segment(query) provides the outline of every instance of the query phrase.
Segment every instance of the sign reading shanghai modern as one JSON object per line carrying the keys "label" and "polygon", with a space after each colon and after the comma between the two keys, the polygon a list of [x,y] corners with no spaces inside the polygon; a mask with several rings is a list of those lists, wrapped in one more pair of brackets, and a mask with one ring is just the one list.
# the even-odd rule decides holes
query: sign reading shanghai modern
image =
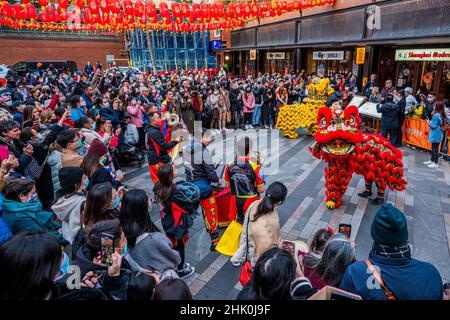
{"label": "sign reading shanghai modern", "polygon": [[450,49],[408,49],[404,50],[396,50],[396,61],[450,61]]}

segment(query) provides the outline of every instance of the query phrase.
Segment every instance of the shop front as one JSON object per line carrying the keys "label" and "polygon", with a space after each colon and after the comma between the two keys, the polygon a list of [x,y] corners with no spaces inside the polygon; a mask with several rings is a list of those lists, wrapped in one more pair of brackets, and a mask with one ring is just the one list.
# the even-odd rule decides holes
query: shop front
{"label": "shop front", "polygon": [[347,75],[351,72],[357,75],[359,70],[358,71],[358,66],[354,61],[354,55],[355,57],[354,49],[347,49],[335,51],[325,51],[310,49],[307,55],[307,71],[309,74],[314,73],[318,74],[321,73],[327,76],[333,76],[338,73],[345,75]]}
{"label": "shop front", "polygon": [[412,87],[416,93],[419,90],[424,93],[434,92],[439,100],[450,97],[450,48],[402,48],[397,48],[399,49],[385,48],[381,50],[380,61],[379,78],[382,86],[385,80],[390,79],[394,81],[394,86],[401,88]]}
{"label": "shop front", "polygon": [[283,74],[290,73],[294,68],[294,59],[293,50],[287,51],[260,51],[263,59],[262,66],[261,70],[265,73],[279,73]]}

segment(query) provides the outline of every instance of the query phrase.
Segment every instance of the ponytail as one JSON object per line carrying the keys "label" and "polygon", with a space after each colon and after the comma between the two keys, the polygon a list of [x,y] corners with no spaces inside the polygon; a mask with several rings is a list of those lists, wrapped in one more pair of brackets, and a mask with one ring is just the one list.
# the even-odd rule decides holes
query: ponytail
{"label": "ponytail", "polygon": [[159,180],[155,186],[155,194],[158,200],[163,202],[163,203],[167,202],[170,198],[172,194],[173,184],[173,174],[174,176],[173,168],[171,164],[165,164],[159,168],[158,173],[158,180]]}
{"label": "ponytail", "polygon": [[287,193],[287,187],[280,182],[273,182],[268,188],[266,194],[261,201],[258,206],[252,222],[256,221],[261,217],[274,211],[275,205],[281,203],[286,199]]}

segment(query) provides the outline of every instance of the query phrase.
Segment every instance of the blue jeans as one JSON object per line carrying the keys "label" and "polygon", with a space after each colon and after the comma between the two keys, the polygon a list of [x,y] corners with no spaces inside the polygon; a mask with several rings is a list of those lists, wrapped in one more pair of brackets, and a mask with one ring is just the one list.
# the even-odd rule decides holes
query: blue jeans
{"label": "blue jeans", "polygon": [[211,185],[209,181],[205,181],[199,180],[201,181],[194,181],[193,184],[195,185],[199,188],[200,192],[200,200],[208,199],[212,194],[212,190],[213,192]]}
{"label": "blue jeans", "polygon": [[253,114],[252,121],[252,125],[255,126],[260,125],[261,117],[261,105],[255,104]]}

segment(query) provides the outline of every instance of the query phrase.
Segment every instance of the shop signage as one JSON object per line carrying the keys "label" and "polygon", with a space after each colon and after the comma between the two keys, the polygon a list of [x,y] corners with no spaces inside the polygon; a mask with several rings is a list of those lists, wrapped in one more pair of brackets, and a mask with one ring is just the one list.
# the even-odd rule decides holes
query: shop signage
{"label": "shop signage", "polygon": [[395,60],[398,61],[450,61],[450,49],[407,49],[405,50],[396,50],[396,56]]}
{"label": "shop signage", "polygon": [[362,48],[357,48],[356,53],[356,63],[357,65],[362,64],[364,64],[365,61],[366,49],[365,47],[360,47]]}
{"label": "shop signage", "polygon": [[344,51],[321,51],[319,52],[313,52],[313,60],[344,60]]}
{"label": "shop signage", "polygon": [[267,60],[285,60],[285,52],[268,52],[267,55]]}
{"label": "shop signage", "polygon": [[250,50],[250,60],[256,60],[257,55],[256,50]]}

